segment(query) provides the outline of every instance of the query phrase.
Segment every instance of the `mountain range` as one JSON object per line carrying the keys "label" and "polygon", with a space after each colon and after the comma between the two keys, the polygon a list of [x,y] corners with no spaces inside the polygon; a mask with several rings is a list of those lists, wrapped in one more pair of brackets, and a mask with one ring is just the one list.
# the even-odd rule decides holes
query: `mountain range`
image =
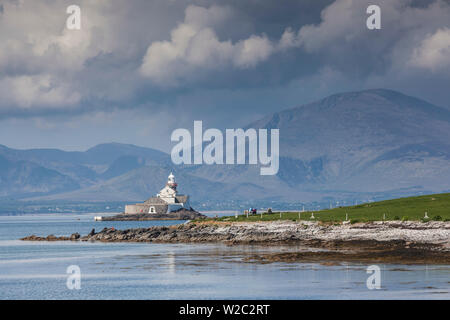
{"label": "mountain range", "polygon": [[69,152],[53,149],[16,150],[0,145],[0,199],[43,201],[57,200],[84,201],[141,201],[155,194],[164,184],[170,171],[174,172],[179,183],[181,192],[191,195],[193,203],[235,201],[262,201],[302,203],[316,201],[334,201],[340,199],[365,200],[375,196],[388,197],[450,191],[450,111],[446,108],[433,105],[425,101],[390,90],[376,89],[364,91],[336,94],[319,101],[274,113],[250,124],[246,128],[280,129],[280,169],[276,176],[261,176],[257,165],[200,165],[176,166],[171,162],[170,155],[154,149],[115,143],[101,144],[83,152]]}

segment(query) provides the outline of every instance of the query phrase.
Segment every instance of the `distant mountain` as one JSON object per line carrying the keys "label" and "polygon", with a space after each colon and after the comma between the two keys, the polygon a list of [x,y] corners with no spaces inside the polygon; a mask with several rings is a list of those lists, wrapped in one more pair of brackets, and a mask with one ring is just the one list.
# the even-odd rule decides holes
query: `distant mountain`
{"label": "distant mountain", "polygon": [[367,198],[367,194],[376,193],[403,195],[446,191],[450,190],[450,111],[421,100],[391,90],[378,89],[332,95],[319,101],[270,115],[247,126],[247,128],[280,129],[280,169],[276,177],[263,177],[250,167],[204,166],[196,167],[191,174],[224,182],[250,182],[257,186],[271,189],[270,195],[277,196],[285,201],[308,201],[340,197]]}
{"label": "distant mountain", "polygon": [[248,125],[248,128],[280,129],[280,168],[277,176],[261,176],[257,165],[201,165],[179,166],[173,165],[168,154],[152,149],[115,143],[99,145],[84,152],[69,152],[48,149],[36,150],[15,150],[0,145],[0,195],[6,197],[39,200],[110,201],[141,201],[155,194],[163,186],[170,171],[174,171],[180,186],[180,191],[191,195],[194,201],[263,201],[303,202],[339,199],[368,199],[371,195],[398,196],[425,193],[450,191],[450,111],[421,100],[391,90],[378,89],[332,95],[319,101],[275,113]]}
{"label": "distant mountain", "polygon": [[443,146],[442,153],[450,154],[449,146],[450,111],[443,108],[437,107],[422,100],[407,96],[394,91],[378,89],[364,91],[339,94],[334,95],[317,102],[280,112],[253,123],[249,127],[266,128],[279,128],[283,130],[280,149],[283,156],[300,159],[312,160],[325,156],[336,158],[346,158],[345,152],[361,152],[378,150],[393,149],[407,145],[429,145],[439,151]]}
{"label": "distant mountain", "polygon": [[110,143],[98,145],[83,152],[75,151],[69,152],[56,149],[36,149],[22,150],[12,149],[0,144],[0,155],[11,158],[36,162],[42,162],[46,164],[50,163],[64,163],[90,165],[99,165],[110,164],[122,156],[138,156],[150,161],[152,164],[157,164],[171,159],[167,154],[154,149],[135,146],[130,144]]}
{"label": "distant mountain", "polygon": [[[54,149],[41,149],[19,150],[13,149],[0,145],[0,190],[0,195],[4,197],[17,198],[46,195],[66,192],[89,187],[146,165],[154,165],[159,166],[169,164],[170,156],[158,150],[116,143],[98,145],[84,152],[70,152]],[[37,172],[40,172],[38,181],[36,181]],[[1,188],[3,181],[4,189]],[[17,186],[12,189],[12,185]]]}
{"label": "distant mountain", "polygon": [[[279,176],[285,182],[302,187],[312,186],[334,190],[363,191],[373,192],[415,187],[419,186],[425,190],[441,191],[450,189],[450,111],[394,91],[379,89],[333,95],[320,101],[277,113],[254,123],[251,127],[280,129],[280,153],[286,159]],[[295,164],[302,166],[305,174],[297,175],[303,171],[295,169]]]}
{"label": "distant mountain", "polygon": [[147,164],[160,164],[166,162],[170,160],[170,158],[167,154],[157,150],[149,148],[141,147],[129,144],[111,143],[97,145],[83,153],[83,158],[84,162],[94,164],[101,164],[108,163],[110,164],[115,161],[119,158],[125,156],[136,156],[140,158],[145,160]]}
{"label": "distant mountain", "polygon": [[20,160],[16,161],[11,161],[0,155],[0,199],[12,196],[17,197],[26,197],[32,195],[41,195],[57,193],[77,189],[80,187],[78,183],[69,177],[58,172],[38,165],[32,162]]}
{"label": "distant mountain", "polygon": [[149,166],[145,166],[140,168],[132,170],[130,172],[97,184],[90,187],[59,195],[54,195],[44,199],[61,200],[99,201],[97,200],[108,201],[127,200],[132,202],[135,201],[141,201],[151,196],[155,196],[166,183],[169,171],[173,171],[180,186],[182,187],[180,191],[193,195],[197,199],[202,199],[210,197],[217,200],[220,200],[214,197],[219,193],[214,190],[216,189],[224,191],[224,185],[190,175],[183,171],[173,170],[167,167]]}

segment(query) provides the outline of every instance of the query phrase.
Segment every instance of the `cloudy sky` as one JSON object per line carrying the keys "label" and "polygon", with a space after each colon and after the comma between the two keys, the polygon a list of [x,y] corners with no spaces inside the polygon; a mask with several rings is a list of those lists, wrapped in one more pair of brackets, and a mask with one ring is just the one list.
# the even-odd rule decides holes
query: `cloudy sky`
{"label": "cloudy sky", "polygon": [[[174,128],[192,128],[194,120],[204,120],[204,127],[239,128],[267,114],[315,100],[334,93],[380,87],[397,90],[450,108],[450,0],[284,0],[200,0],[196,1],[174,0],[0,0],[0,143],[14,148],[53,147],[69,150],[83,150],[100,143],[113,141],[171,150],[170,134]],[[378,4],[381,8],[381,30],[368,30],[366,26],[368,4]],[[73,4],[81,6],[81,30],[66,29],[67,7]]]}

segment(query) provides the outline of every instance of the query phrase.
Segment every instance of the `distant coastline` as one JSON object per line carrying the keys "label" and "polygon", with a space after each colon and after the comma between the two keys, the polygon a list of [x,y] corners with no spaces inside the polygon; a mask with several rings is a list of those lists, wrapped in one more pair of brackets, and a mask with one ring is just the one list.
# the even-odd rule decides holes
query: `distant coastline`
{"label": "distant coastline", "polygon": [[130,214],[121,213],[116,215],[110,216],[99,216],[99,220],[104,221],[144,221],[167,220],[189,220],[206,218],[206,216],[194,210],[181,209],[177,211],[168,213],[158,214],[154,213],[152,214],[148,213]]}

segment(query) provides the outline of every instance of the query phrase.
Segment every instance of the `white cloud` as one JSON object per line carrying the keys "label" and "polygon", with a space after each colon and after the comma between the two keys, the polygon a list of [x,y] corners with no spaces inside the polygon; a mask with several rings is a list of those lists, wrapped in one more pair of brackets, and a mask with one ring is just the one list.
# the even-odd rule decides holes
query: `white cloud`
{"label": "white cloud", "polygon": [[450,63],[450,29],[442,26],[449,25],[450,17],[450,5],[448,1],[436,0],[425,6],[413,6],[413,0],[380,0],[376,3],[381,7],[381,30],[371,31],[366,28],[366,11],[369,1],[337,0],[322,10],[320,23],[312,25],[304,25],[297,32],[288,27],[281,38],[280,46],[284,48],[297,47],[310,54],[320,54],[323,62],[343,71],[355,69],[362,73],[370,73],[375,76],[382,72],[409,73],[411,67],[425,68],[432,71],[449,72],[446,68]]}
{"label": "white cloud", "polygon": [[428,69],[434,71],[438,69],[450,67],[450,28],[443,28],[438,30],[433,34],[430,35],[423,40],[419,47],[414,50],[410,62],[411,65]]}
{"label": "white cloud", "polygon": [[144,58],[140,71],[145,76],[160,85],[177,85],[177,80],[193,78],[201,70],[218,70],[228,67],[233,67],[242,69],[254,67],[259,63],[267,60],[272,53],[277,50],[277,44],[268,39],[266,35],[252,35],[233,44],[230,40],[220,41],[213,27],[231,17],[232,11],[228,8],[213,6],[209,8],[205,8],[191,5],[187,7],[184,22],[178,25],[171,33],[171,39],[167,41],[159,41],[151,43]]}
{"label": "white cloud", "polygon": [[81,98],[80,94],[72,90],[68,84],[63,83],[59,80],[54,80],[48,75],[38,75],[34,76],[28,76],[6,77],[0,80],[0,92],[3,99],[3,104],[12,105],[22,109],[28,109],[34,107],[55,108],[72,106],[80,102]]}
{"label": "white cloud", "polygon": [[236,66],[244,68],[249,67],[254,67],[259,63],[266,60],[276,49],[270,40],[265,36],[258,36],[252,35],[251,37],[245,40],[239,41],[235,46],[236,51],[235,56],[233,61]]}
{"label": "white cloud", "polygon": [[364,2],[357,2],[350,0],[337,0],[325,8],[321,13],[322,22],[317,25],[306,25],[300,28],[296,35],[290,28],[286,30],[282,38],[285,46],[301,46],[309,52],[313,52],[323,48],[332,43],[339,41],[344,43],[352,39],[358,34],[362,33],[364,24],[357,28],[356,25],[359,21],[364,21],[365,9],[363,12]]}
{"label": "white cloud", "polygon": [[[263,34],[253,34],[244,39],[233,42],[229,40],[220,40],[215,30],[216,23],[222,23],[232,18],[234,12],[229,8],[213,6],[209,8],[200,7],[191,5],[186,9],[184,21],[171,31],[170,40],[153,42],[149,46],[140,69],[142,75],[151,79],[154,83],[164,86],[175,86],[183,82],[195,80],[199,78],[211,76],[211,72],[230,69],[246,69],[253,68],[269,59],[275,53],[294,48],[309,54],[319,54],[325,64],[343,72],[354,69],[359,73],[377,73],[391,69],[406,70],[412,65],[420,67],[435,68],[437,64],[448,63],[447,31],[441,31],[424,40],[425,36],[449,21],[450,15],[450,5],[442,0],[437,0],[427,6],[416,7],[412,6],[412,0],[378,0],[382,11],[382,30],[373,32],[366,28],[367,10],[370,1],[336,0],[321,11],[321,23],[301,26],[296,32],[288,25],[279,40],[272,40]],[[375,64],[381,64],[384,70],[369,67]],[[411,64],[405,63],[415,50]]]}
{"label": "white cloud", "polygon": [[96,1],[80,0],[82,26],[80,30],[67,30],[65,21],[69,15],[66,13],[67,1],[62,0],[36,1],[24,1],[2,0],[3,11],[0,15],[0,89],[1,94],[0,109],[5,110],[22,109],[45,110],[57,107],[73,107],[86,97],[92,98],[98,96],[117,96],[116,82],[107,89],[99,90],[107,87],[99,81],[100,75],[92,72],[86,64],[100,55],[106,56],[113,53],[124,59],[130,56],[131,47],[122,38],[117,36],[117,25],[122,24],[124,19],[120,9],[120,1]]}
{"label": "white cloud", "polygon": [[65,11],[66,7],[65,2],[60,0],[55,0],[50,3],[34,1],[7,1],[3,4],[4,11],[0,20],[0,34],[1,38],[0,49],[3,53],[0,57],[0,72],[10,64],[23,64],[24,72],[38,72],[43,70],[47,73],[50,71],[55,72],[64,70],[69,71],[76,71],[82,69],[85,61],[95,56],[100,52],[110,52],[117,47],[113,39],[105,33],[94,39],[94,33],[106,28],[108,24],[105,16],[101,14],[101,8],[105,9],[105,1],[99,1],[94,4],[82,0],[82,29],[75,31],[66,29],[65,21],[68,16]]}

